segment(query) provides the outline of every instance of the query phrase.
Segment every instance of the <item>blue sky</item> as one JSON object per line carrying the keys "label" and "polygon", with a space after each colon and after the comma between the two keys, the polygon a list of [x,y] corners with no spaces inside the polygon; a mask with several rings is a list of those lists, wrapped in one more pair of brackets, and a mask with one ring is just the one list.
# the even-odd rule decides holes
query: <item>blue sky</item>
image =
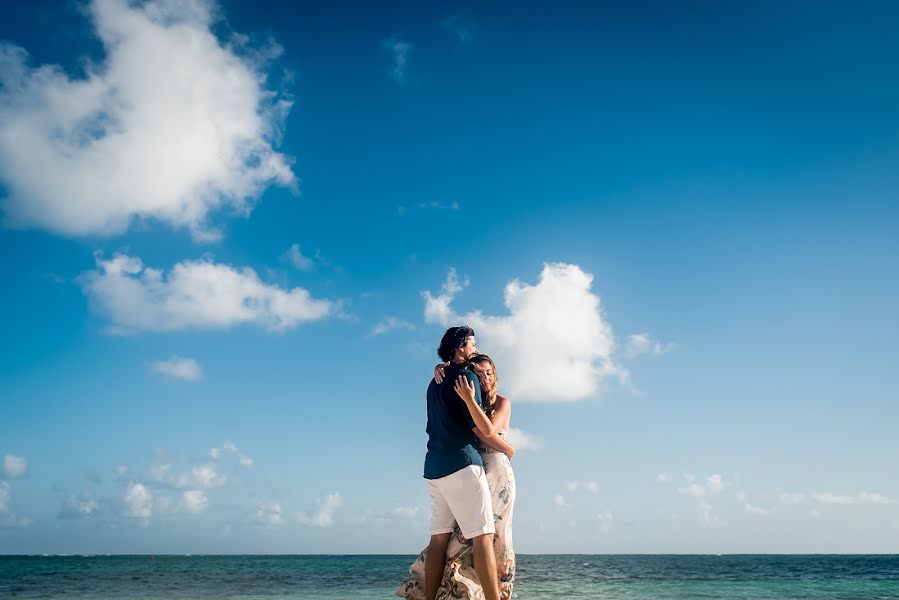
{"label": "blue sky", "polygon": [[896,358],[899,236],[899,110],[897,8],[893,3],[760,3],[739,7],[703,2],[528,6],[512,3],[282,5],[258,2],[129,4],[108,0],[80,5],[61,2],[4,6],[0,25],[0,191],[2,195],[0,328],[0,553],[416,553],[427,541],[427,497],[421,475],[425,438],[424,394],[444,325],[464,321],[476,326],[481,350],[495,356],[518,438],[515,543],[518,552],[896,552],[899,526]]}

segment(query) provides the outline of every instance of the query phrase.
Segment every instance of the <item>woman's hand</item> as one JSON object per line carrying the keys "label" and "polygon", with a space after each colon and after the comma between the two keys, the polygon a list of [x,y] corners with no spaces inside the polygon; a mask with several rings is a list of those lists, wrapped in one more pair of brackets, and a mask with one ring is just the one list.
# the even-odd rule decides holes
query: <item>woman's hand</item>
{"label": "woman's hand", "polygon": [[434,378],[437,384],[441,384],[443,382],[445,375],[445,369],[450,363],[448,360],[447,362],[436,365],[434,371]]}
{"label": "woman's hand", "polygon": [[504,451],[504,454],[509,458],[507,459],[511,460],[516,452],[514,448],[515,447],[509,446],[508,450]]}
{"label": "woman's hand", "polygon": [[475,402],[475,389],[474,384],[463,375],[458,375],[454,388],[457,393],[466,403],[471,403]]}

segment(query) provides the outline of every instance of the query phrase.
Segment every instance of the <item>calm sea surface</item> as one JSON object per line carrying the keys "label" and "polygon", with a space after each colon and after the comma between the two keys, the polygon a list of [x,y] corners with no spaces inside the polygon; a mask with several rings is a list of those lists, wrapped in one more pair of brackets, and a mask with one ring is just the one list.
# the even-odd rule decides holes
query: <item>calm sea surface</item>
{"label": "calm sea surface", "polygon": [[[326,599],[389,599],[405,574],[414,556],[91,556],[35,557],[0,556],[0,598],[111,598],[246,599],[263,598]],[[737,555],[713,556],[631,555],[519,555],[516,598],[538,600],[562,598],[588,599],[801,599],[899,599],[899,555]]]}

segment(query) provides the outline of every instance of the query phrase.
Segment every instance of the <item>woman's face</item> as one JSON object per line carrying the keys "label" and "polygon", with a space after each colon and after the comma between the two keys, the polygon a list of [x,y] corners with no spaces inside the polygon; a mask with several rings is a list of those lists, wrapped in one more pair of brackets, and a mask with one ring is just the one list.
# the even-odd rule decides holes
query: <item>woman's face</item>
{"label": "woman's face", "polygon": [[486,389],[491,390],[495,387],[495,374],[489,362],[485,362],[483,363],[477,363],[473,365],[474,369],[483,385]]}

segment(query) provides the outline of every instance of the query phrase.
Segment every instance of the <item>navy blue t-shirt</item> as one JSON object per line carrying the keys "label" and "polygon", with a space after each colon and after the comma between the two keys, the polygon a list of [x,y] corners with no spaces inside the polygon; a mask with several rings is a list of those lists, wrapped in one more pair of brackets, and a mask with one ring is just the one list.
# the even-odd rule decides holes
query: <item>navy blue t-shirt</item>
{"label": "navy blue t-shirt", "polygon": [[472,431],[476,426],[465,403],[455,391],[454,387],[458,375],[462,374],[474,383],[475,399],[478,405],[482,406],[480,386],[477,376],[465,367],[452,364],[445,369],[445,377],[443,383],[439,385],[432,379],[427,391],[427,432],[429,437],[423,475],[427,479],[437,479],[449,475],[470,465],[484,465],[478,450],[479,442]]}

